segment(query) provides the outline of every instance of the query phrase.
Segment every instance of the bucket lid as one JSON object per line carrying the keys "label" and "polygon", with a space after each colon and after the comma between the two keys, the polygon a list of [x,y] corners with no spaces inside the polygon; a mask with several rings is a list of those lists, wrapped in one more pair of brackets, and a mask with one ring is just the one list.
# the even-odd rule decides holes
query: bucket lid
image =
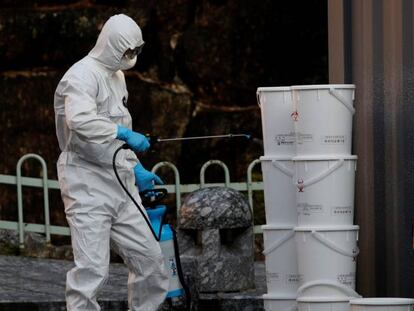
{"label": "bucket lid", "polygon": [[296,85],[291,87],[292,90],[303,90],[322,89],[355,89],[355,85],[353,84],[326,84],[324,85]]}
{"label": "bucket lid", "polygon": [[272,160],[281,161],[292,161],[292,156],[262,156],[258,159],[261,161],[274,161]]}
{"label": "bucket lid", "polygon": [[264,230],[294,230],[295,226],[281,225],[262,225],[261,229],[262,228]]}
{"label": "bucket lid", "polygon": [[287,91],[291,91],[291,88],[287,86],[282,86],[284,87],[258,87],[257,89],[257,93],[262,92],[270,92]]}
{"label": "bucket lid", "polygon": [[315,231],[319,232],[324,231],[324,232],[329,231],[351,231],[359,230],[359,226],[357,225],[342,225],[340,226],[316,226],[310,227],[312,226],[307,226],[295,227],[295,229],[294,230],[298,232],[311,231]]}
{"label": "bucket lid", "polygon": [[340,159],[347,160],[357,160],[359,156],[355,155],[319,155],[317,156],[296,156],[292,158],[292,161],[317,161],[336,160],[342,160]]}
{"label": "bucket lid", "polygon": [[296,300],[297,298],[297,296],[295,295],[283,295],[285,296],[274,294],[268,294],[270,293],[262,295],[264,296],[261,297],[266,300]]}
{"label": "bucket lid", "polygon": [[298,297],[297,300],[299,302],[348,302],[355,297],[315,297],[311,296],[307,297],[308,296],[301,296],[303,297]]}
{"label": "bucket lid", "polygon": [[393,298],[380,297],[376,298],[366,298],[352,299],[349,304],[356,305],[413,305],[414,303],[414,299],[406,298]]}

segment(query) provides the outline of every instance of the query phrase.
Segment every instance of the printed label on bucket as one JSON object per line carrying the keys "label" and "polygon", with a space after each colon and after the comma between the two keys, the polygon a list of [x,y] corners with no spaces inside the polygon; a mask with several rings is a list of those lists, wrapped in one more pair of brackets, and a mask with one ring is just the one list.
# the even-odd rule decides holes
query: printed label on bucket
{"label": "printed label on bucket", "polygon": [[324,209],[323,205],[314,204],[304,203],[298,203],[297,206],[297,210],[299,215],[303,215],[308,216],[315,214],[324,213]]}
{"label": "printed label on bucket", "polygon": [[271,283],[280,282],[281,280],[281,274],[279,273],[266,271],[266,277],[267,283]]}
{"label": "printed label on bucket", "polygon": [[303,279],[303,275],[301,274],[287,274],[286,277],[286,284],[296,284],[301,283]]}
{"label": "printed label on bucket", "polygon": [[331,145],[344,145],[346,142],[346,136],[344,135],[323,135],[325,136],[321,136],[321,142],[322,144]]}
{"label": "printed label on bucket", "polygon": [[313,135],[311,134],[307,134],[298,132],[296,136],[297,136],[297,143],[300,144],[304,143],[305,142],[312,142],[313,140]]}
{"label": "printed label on bucket", "polygon": [[337,277],[338,282],[344,285],[345,285],[349,286],[353,288],[355,285],[355,273],[351,273],[347,274],[339,274]]}
{"label": "printed label on bucket", "polygon": [[350,206],[334,206],[333,208],[332,206],[331,212],[332,216],[348,216],[352,215],[352,207]]}
{"label": "printed label on bucket", "polygon": [[295,142],[296,138],[296,134],[293,132],[290,133],[278,134],[275,136],[275,141],[277,145],[293,145]]}

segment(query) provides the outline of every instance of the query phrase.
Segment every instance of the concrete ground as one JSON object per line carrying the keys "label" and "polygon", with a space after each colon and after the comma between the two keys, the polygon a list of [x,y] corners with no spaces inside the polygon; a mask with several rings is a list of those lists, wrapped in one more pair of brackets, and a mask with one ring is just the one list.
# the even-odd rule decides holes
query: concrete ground
{"label": "concrete ground", "polygon": [[[70,261],[56,260],[9,256],[0,256],[0,311],[29,311],[33,310],[46,311],[56,311],[65,310],[64,297],[66,272],[74,265]],[[199,310],[213,310],[217,311],[224,310],[229,311],[234,310],[241,311],[245,310],[254,311],[263,310],[261,296],[266,291],[264,262],[257,262],[255,266],[256,276],[256,289],[241,293],[231,293],[201,294],[199,298]],[[111,264],[109,281],[100,293],[99,300],[103,310],[126,310],[127,288],[127,268],[122,264]]]}

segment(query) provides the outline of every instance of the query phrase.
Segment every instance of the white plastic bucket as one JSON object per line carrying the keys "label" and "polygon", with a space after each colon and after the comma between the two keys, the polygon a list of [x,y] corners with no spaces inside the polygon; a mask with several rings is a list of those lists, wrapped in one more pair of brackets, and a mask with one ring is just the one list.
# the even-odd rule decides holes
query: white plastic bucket
{"label": "white plastic bucket", "polygon": [[295,238],[297,250],[298,266],[298,272],[302,277],[302,281],[298,291],[298,296],[323,297],[360,297],[355,291],[356,258],[359,252],[357,245],[359,226],[338,226],[336,227],[295,227]]}
{"label": "white plastic bucket", "polygon": [[264,308],[267,311],[298,311],[297,307],[296,296],[285,296],[270,294],[265,294],[261,297],[263,298]]}
{"label": "white plastic bucket", "polygon": [[298,307],[298,311],[350,311],[349,297],[300,297],[297,299]]}
{"label": "white plastic bucket", "polygon": [[337,157],[325,156],[309,157],[294,157],[293,160],[295,164],[295,174],[294,178],[297,190],[296,191],[297,214],[299,226],[319,226],[342,225],[352,225],[354,216],[354,199],[355,173],[357,166],[357,156],[351,156]]}
{"label": "white plastic bucket", "polygon": [[296,247],[294,236],[296,235],[293,227],[286,227],[267,225],[262,226],[264,241],[264,249],[263,254],[265,255],[266,275],[267,287],[268,293],[289,296],[296,296],[301,278],[298,274],[298,269]]}
{"label": "white plastic bucket", "polygon": [[355,85],[306,85],[304,86],[291,86],[292,92],[293,100],[297,117],[294,123],[295,131],[297,135],[296,140],[296,149],[297,155],[321,155],[332,154],[339,155],[343,154],[347,155],[351,154],[352,140],[352,121],[355,110],[353,106]]}
{"label": "white plastic bucket", "polygon": [[353,311],[414,311],[414,299],[404,298],[362,298],[360,299],[354,299],[350,301],[351,309]]}
{"label": "white plastic bucket", "polygon": [[294,132],[294,125],[291,115],[294,111],[293,107],[292,96],[290,87],[259,87],[257,90],[257,97],[258,103],[261,109],[262,125],[264,149],[264,154],[274,156],[294,156],[296,151],[295,140],[296,136]]}
{"label": "white plastic bucket", "polygon": [[290,157],[272,157],[265,156],[260,157],[262,169],[264,185],[264,194],[266,218],[267,224],[295,226],[297,225],[296,194],[296,188],[292,182],[294,174],[294,164]]}

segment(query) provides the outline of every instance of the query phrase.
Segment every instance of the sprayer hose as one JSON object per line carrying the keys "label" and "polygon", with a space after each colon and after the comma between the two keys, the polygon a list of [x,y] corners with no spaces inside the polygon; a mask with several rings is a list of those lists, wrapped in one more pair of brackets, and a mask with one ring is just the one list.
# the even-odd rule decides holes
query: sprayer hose
{"label": "sprayer hose", "polygon": [[[127,148],[126,145],[122,145],[122,146],[118,148],[115,152],[113,156],[112,163],[114,172],[118,181],[123,189],[136,206],[143,217],[154,237],[158,242],[160,241],[160,237],[157,236],[151,224],[146,215],[139,204],[138,203],[130,193],[127,189],[126,187],[121,180],[116,167],[116,157],[120,150]],[[162,228],[162,222],[161,224],[160,228],[161,226]]]}

